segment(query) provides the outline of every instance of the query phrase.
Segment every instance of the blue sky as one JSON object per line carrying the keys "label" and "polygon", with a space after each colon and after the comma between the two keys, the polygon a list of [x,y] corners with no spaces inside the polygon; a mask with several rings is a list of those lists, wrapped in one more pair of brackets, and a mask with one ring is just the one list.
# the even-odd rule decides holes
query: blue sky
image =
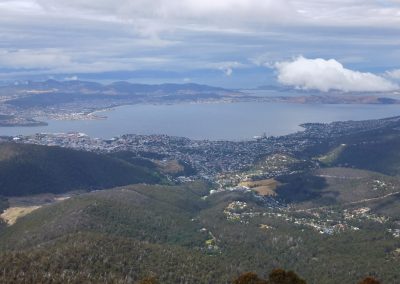
{"label": "blue sky", "polygon": [[49,78],[102,80],[106,81],[123,80],[146,83],[178,82],[195,82],[234,88],[249,87],[270,84],[281,84],[310,89],[328,90],[336,86],[345,91],[385,91],[397,89],[400,77],[400,1],[344,0],[201,0],[71,0],[67,1],[51,0],[2,0],[0,4],[0,80],[29,79],[41,80]]}

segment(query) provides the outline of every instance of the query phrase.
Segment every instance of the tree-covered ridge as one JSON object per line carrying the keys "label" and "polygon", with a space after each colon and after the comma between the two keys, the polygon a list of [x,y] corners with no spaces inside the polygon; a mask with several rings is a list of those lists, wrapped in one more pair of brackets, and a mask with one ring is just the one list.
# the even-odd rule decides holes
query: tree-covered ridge
{"label": "tree-covered ridge", "polygon": [[[386,225],[372,222],[351,223],[360,227],[359,231],[346,230],[338,234],[324,235],[306,226],[293,224],[284,219],[298,217],[296,212],[283,218],[269,215],[274,212],[259,198],[252,193],[226,192],[214,194],[204,199],[210,185],[199,183],[189,183],[179,186],[143,185],[127,186],[80,195],[59,203],[43,207],[20,219],[0,233],[1,252],[0,259],[6,277],[49,277],[60,283],[69,279],[72,283],[87,282],[133,283],[141,279],[155,276],[160,283],[230,283],[241,274],[247,271],[255,271],[263,280],[268,277],[267,272],[279,267],[299,272],[308,283],[355,283],[367,275],[375,276],[389,283],[397,283],[399,276],[397,270],[399,257],[395,252],[400,246],[399,240],[386,231]],[[25,275],[16,267],[24,267]],[[366,245],[373,242],[374,246]]]}
{"label": "tree-covered ridge", "polygon": [[153,169],[149,169],[145,166],[137,165],[116,158],[94,153],[79,151],[57,147],[49,147],[34,145],[10,143],[0,143],[0,195],[7,196],[19,196],[42,193],[62,193],[74,190],[81,190],[100,189],[136,183],[156,183],[162,181],[162,177]]}
{"label": "tree-covered ridge", "polygon": [[322,166],[326,166],[330,167],[335,166],[362,169],[378,172],[389,175],[400,175],[400,132],[397,126],[392,126],[344,135],[328,140],[321,140],[320,144],[311,147],[304,152],[309,158],[315,156]]}
{"label": "tree-covered ridge", "polygon": [[109,190],[99,191],[81,195],[59,203],[45,206],[20,219],[17,223],[10,227],[0,236],[2,240],[0,246],[11,248],[22,248],[32,246],[55,239],[64,235],[82,231],[103,233],[109,235],[116,235],[154,243],[162,243],[179,244],[185,246],[201,246],[205,240],[206,235],[197,233],[202,228],[190,220],[207,204],[199,197],[207,187],[201,184],[195,184],[184,186],[163,186],[159,185],[149,186],[144,185],[130,186]]}

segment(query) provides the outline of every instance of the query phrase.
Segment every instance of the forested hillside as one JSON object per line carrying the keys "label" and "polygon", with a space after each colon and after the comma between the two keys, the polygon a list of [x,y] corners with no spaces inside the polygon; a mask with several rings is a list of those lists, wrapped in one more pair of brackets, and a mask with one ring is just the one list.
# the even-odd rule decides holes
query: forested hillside
{"label": "forested hillside", "polygon": [[61,193],[74,190],[84,190],[108,188],[123,185],[137,183],[154,183],[161,182],[162,178],[154,169],[148,169],[147,167],[124,161],[117,158],[98,154],[57,147],[51,147],[34,145],[10,143],[0,143],[0,196],[19,196],[42,193]]}
{"label": "forested hillside", "polygon": [[[288,211],[283,208],[273,207],[266,201],[249,192],[221,192],[202,199],[209,191],[209,185],[200,183],[191,183],[179,186],[128,186],[84,194],[59,203],[45,206],[20,219],[13,225],[5,229],[0,235],[1,250],[0,261],[2,268],[0,279],[17,279],[21,284],[26,278],[35,281],[52,281],[60,283],[69,281],[73,283],[88,282],[134,283],[141,279],[154,276],[162,283],[230,283],[239,275],[248,271],[254,271],[264,279],[273,268],[283,267],[297,272],[310,283],[354,283],[369,275],[383,279],[387,283],[395,283],[399,280],[397,270],[399,256],[396,252],[400,244],[386,229],[390,225],[363,219],[350,221],[352,226],[359,226],[359,230],[346,229],[330,234],[322,234],[306,224],[296,224],[293,220],[312,220],[308,212]],[[373,242],[374,246],[365,245]]]}

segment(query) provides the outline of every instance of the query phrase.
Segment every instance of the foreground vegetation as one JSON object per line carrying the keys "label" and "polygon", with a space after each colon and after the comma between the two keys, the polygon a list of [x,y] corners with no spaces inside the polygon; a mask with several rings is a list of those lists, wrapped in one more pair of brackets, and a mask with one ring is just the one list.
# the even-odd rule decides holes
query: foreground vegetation
{"label": "foreground vegetation", "polygon": [[[371,222],[359,224],[361,231],[344,231],[340,234],[322,235],[306,226],[294,224],[271,214],[279,209],[267,207],[263,200],[252,193],[232,192],[223,192],[205,198],[210,186],[202,183],[192,183],[179,186],[156,186],[135,185],[84,194],[56,204],[45,206],[20,219],[13,225],[2,230],[0,234],[1,251],[0,256],[0,281],[48,283],[100,283],[134,283],[142,279],[155,276],[160,283],[230,283],[241,274],[247,271],[254,271],[263,279],[269,276],[264,273],[279,266],[298,272],[310,283],[356,283],[368,274],[381,279],[386,283],[397,283],[400,279],[397,270],[399,257],[395,252],[400,246],[400,242],[385,231],[384,225]],[[245,210],[236,208],[237,218],[228,218],[232,202],[247,202]],[[288,212],[292,217],[300,213]]]}

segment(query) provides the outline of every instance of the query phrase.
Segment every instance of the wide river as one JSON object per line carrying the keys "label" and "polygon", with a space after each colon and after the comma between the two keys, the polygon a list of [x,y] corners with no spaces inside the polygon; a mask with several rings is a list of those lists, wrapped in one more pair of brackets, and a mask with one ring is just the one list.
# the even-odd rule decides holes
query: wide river
{"label": "wide river", "polygon": [[107,111],[99,113],[108,117],[103,120],[68,121],[47,121],[50,125],[46,127],[0,127],[0,135],[25,135],[37,133],[83,132],[93,137],[108,138],[125,134],[165,134],[175,136],[181,136],[196,139],[225,140],[241,140],[250,139],[254,136],[265,134],[269,136],[285,135],[300,130],[299,124],[306,122],[329,122],[341,120],[360,120],[381,118],[400,115],[400,106],[396,105],[338,105],[259,103],[248,103],[187,104],[165,105],[135,105],[123,106]]}

